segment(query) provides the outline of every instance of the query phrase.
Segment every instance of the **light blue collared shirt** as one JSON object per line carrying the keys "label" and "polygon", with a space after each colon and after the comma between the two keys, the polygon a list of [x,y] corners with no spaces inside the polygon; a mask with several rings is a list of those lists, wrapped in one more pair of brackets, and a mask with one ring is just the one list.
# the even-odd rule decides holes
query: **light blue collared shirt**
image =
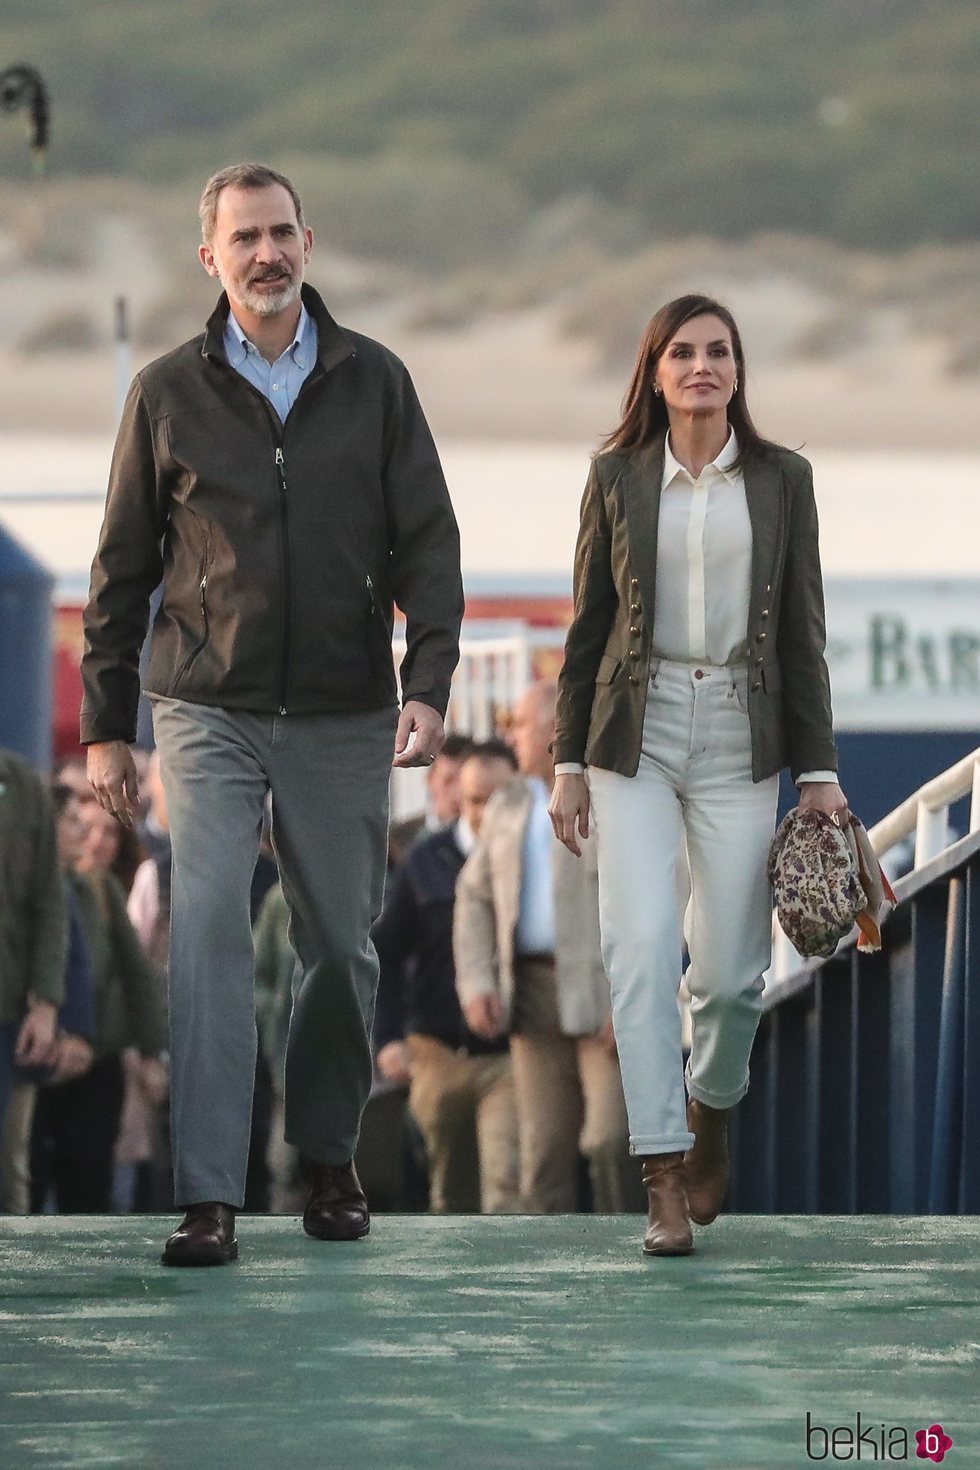
{"label": "light blue collared shirt", "polygon": [[527,779],[532,799],[523,845],[519,910],[515,936],[515,951],[518,955],[555,953],[555,919],[553,881],[553,862],[556,840],[548,811],[549,793],[546,784],[536,776]]}
{"label": "light blue collared shirt", "polygon": [[224,347],[229,364],[266,397],[274,408],[280,420],[284,422],[303,384],[316,362],[318,347],[318,336],[316,324],[303,304],[292,344],[274,363],[270,364],[246,336],[232,311],[228,315],[224,333]]}

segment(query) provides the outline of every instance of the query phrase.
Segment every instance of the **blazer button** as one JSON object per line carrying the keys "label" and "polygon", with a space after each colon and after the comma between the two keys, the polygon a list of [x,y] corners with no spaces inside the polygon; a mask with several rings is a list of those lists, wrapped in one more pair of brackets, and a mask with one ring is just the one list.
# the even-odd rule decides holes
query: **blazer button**
{"label": "blazer button", "polygon": [[761,611],[760,615],[761,619],[767,619],[769,615],[769,609],[767,608]]}
{"label": "blazer button", "polygon": [[636,615],[640,614],[642,610],[641,605],[637,603],[633,603],[630,608],[631,614]]}
{"label": "blazer button", "polygon": [[640,635],[640,629],[636,626],[631,626],[629,630],[631,636],[636,637]]}
{"label": "blazer button", "polygon": [[765,641],[767,636],[765,632],[760,632],[756,637],[756,642],[760,643]]}
{"label": "blazer button", "polygon": [[764,660],[762,656],[756,658],[754,662],[756,667],[762,667]]}
{"label": "blazer button", "polygon": [[631,660],[639,660],[640,656],[640,651],[636,649],[630,649],[628,655]]}
{"label": "blazer button", "polygon": [[637,675],[631,673],[628,677],[628,682],[632,685],[638,685],[640,681]]}
{"label": "blazer button", "polygon": [[756,693],[761,687],[761,683],[758,681],[756,681],[751,684],[751,690]]}

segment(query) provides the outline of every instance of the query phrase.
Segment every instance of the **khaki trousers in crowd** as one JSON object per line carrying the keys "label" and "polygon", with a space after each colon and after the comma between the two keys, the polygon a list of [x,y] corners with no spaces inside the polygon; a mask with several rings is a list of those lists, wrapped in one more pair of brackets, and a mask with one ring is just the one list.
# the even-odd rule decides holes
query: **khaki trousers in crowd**
{"label": "khaki trousers in crowd", "polygon": [[510,1043],[521,1152],[521,1192],[524,1210],[536,1214],[570,1213],[579,1209],[577,1179],[579,1153],[588,1160],[595,1212],[616,1213],[637,1208],[636,1190],[627,1147],[628,1125],[618,1061],[604,1041],[594,1036],[565,1037],[560,1027],[554,962],[548,958],[516,958],[514,1010]]}
{"label": "khaki trousers in crowd", "polygon": [[433,1213],[514,1213],[520,1208],[517,1118],[511,1064],[508,1054],[471,1055],[455,1050],[433,1036],[411,1033],[407,1038],[411,1072],[409,1107],[424,1137],[429,1165],[430,1209]]}

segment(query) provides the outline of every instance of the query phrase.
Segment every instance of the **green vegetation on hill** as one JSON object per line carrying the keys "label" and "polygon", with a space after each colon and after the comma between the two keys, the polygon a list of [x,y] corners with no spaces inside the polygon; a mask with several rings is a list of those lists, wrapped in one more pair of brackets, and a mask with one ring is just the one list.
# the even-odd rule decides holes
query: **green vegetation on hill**
{"label": "green vegetation on hill", "polygon": [[[974,182],[980,149],[980,9],[973,0],[431,0],[287,0],[168,0],[159,4],[119,0],[5,0],[0,65],[29,60],[48,77],[53,95],[53,174],[124,174],[152,182],[196,182],[214,167],[249,154],[292,167],[339,210],[349,196],[376,203],[372,242],[378,255],[435,261],[498,255],[542,208],[576,195],[598,204],[629,250],[650,236],[667,240],[699,233],[734,240],[761,231],[795,232],[888,251],[927,240],[953,242],[980,237],[980,194]],[[15,121],[0,117],[0,176],[9,181],[27,174],[26,152]]]}

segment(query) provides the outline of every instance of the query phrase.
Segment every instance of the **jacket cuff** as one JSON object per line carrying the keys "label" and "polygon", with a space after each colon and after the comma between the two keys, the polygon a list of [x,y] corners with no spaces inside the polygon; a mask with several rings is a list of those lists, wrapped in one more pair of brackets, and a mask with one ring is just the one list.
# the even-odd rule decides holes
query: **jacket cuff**
{"label": "jacket cuff", "polygon": [[584,774],[584,765],[578,762],[572,761],[556,762],[554,769],[555,776],[567,774]]}
{"label": "jacket cuff", "polygon": [[795,777],[795,783],[798,787],[807,782],[827,782],[836,783],[838,779],[838,772],[831,770],[814,770],[804,772]]}
{"label": "jacket cuff", "polygon": [[128,721],[104,712],[91,713],[83,709],[80,715],[80,745],[113,741],[122,741],[131,746],[136,740],[136,721],[135,717]]}

